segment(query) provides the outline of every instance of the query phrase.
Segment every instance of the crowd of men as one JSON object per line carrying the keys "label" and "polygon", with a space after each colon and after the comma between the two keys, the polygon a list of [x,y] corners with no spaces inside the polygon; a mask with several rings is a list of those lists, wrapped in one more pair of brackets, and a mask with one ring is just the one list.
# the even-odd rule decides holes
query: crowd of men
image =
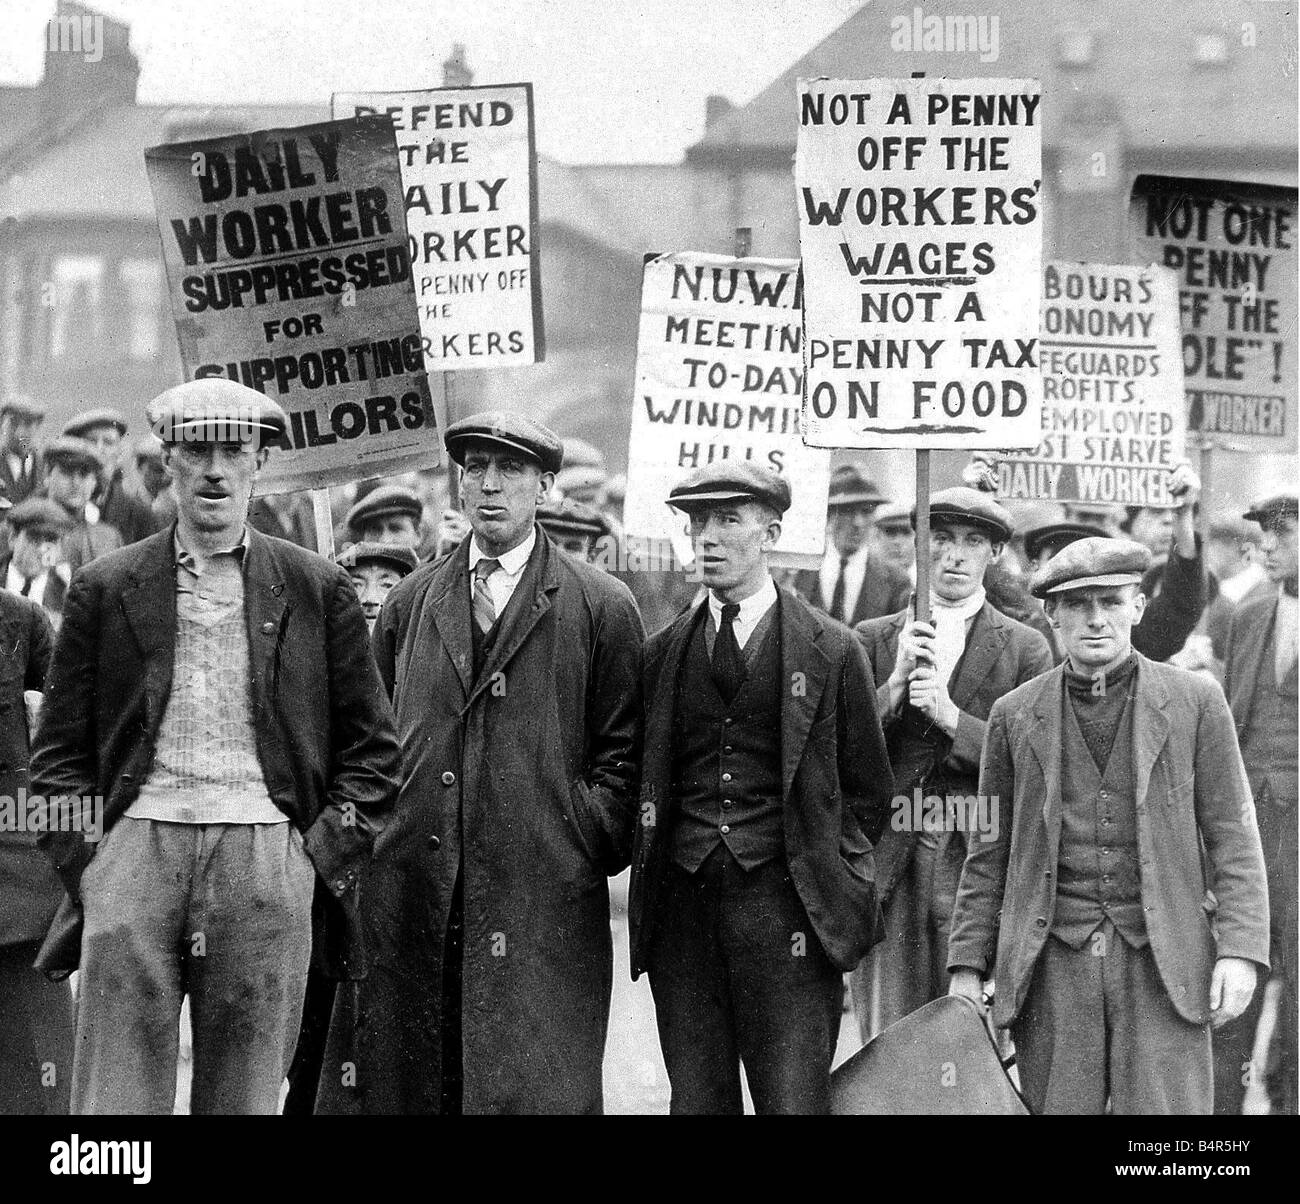
{"label": "crowd of men", "polygon": [[41,800],[35,819],[0,830],[0,1112],[169,1113],[176,1091],[180,1007],[189,999],[193,1049],[191,1112],[272,1112],[298,1113],[599,1112],[612,983],[609,879],[628,868],[632,975],[648,975],[675,1113],[740,1112],[743,1076],[757,1112],[826,1112],[847,987],[863,1041],[949,993],[967,999],[1015,1049],[1019,1088],[1034,1112],[1296,1112],[1297,496],[1274,496],[1197,534],[1199,481],[1187,465],[1171,474],[1175,509],[1089,510],[999,503],[992,460],[974,456],[962,484],[929,497],[929,597],[917,606],[913,504],[888,496],[854,463],[833,473],[823,564],[794,574],[770,566],[798,482],[728,459],[683,475],[665,498],[690,533],[694,573],[611,571],[595,552],[620,536],[621,487],[589,449],[518,413],[473,414],[443,432],[460,494],[454,507],[441,472],[366,484],[339,496],[335,562],[318,556],[310,506],[297,496],[251,498],[285,415],[274,402],[229,381],[195,381],[164,392],[139,416],[90,409],[41,442],[42,411],[23,398],[0,399],[4,658],[0,715],[5,797]]}

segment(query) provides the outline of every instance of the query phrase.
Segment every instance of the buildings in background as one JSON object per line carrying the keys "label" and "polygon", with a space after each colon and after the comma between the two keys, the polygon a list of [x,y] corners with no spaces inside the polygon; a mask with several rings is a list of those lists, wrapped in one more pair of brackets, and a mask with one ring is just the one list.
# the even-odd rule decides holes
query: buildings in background
{"label": "buildings in background", "polygon": [[[1137,5],[1124,0],[985,0],[979,14],[998,21],[997,58],[982,62],[980,53],[898,49],[896,17],[967,14],[970,6],[949,0],[941,4],[866,4],[743,107],[710,97],[707,130],[679,164],[573,166],[542,157],[538,165],[547,361],[538,367],[457,374],[454,405],[461,411],[484,405],[524,409],[602,448],[613,466],[625,462],[642,256],[648,252],[684,249],[730,253],[738,226],[749,229],[754,255],[792,258],[799,253],[793,169],[796,78],[931,75],[1038,76],[1043,84],[1045,258],[1126,260],[1125,209],[1133,178],[1140,173],[1225,177],[1296,186],[1296,27],[1289,5],[1245,0],[1185,0],[1177,5]],[[142,150],[165,141],[327,119],[328,103],[288,106],[168,106],[137,103],[138,66],[125,24],[104,18],[100,61],[47,47],[43,80],[34,87],[0,87],[0,388],[27,392],[49,405],[53,422],[86,405],[111,402],[130,410],[179,378],[179,366]],[[906,490],[911,469],[905,458],[875,453],[879,474]],[[457,47],[442,68],[445,84],[470,82],[464,55]],[[1249,483],[1252,488],[1287,470],[1265,458]],[[935,483],[951,477],[957,461],[947,456]],[[91,11],[65,2],[59,13],[78,17]]]}

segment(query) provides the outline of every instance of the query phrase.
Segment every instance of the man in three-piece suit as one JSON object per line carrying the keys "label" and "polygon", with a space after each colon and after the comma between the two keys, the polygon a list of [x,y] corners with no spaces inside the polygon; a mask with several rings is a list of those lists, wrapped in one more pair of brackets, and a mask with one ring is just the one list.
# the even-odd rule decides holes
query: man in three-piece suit
{"label": "man in three-piece suit", "polygon": [[41,463],[35,445],[36,434],[45,417],[45,409],[28,398],[10,393],[0,403],[0,490],[14,505],[22,502],[40,486],[42,480]]}
{"label": "man in three-piece suit", "polygon": [[37,602],[56,626],[60,621],[68,584],[55,568],[58,561],[62,539],[72,524],[63,508],[46,498],[30,497],[3,513],[3,524],[9,535],[9,550],[0,557],[0,583],[9,591]]}
{"label": "man in three-piece suit", "polygon": [[747,462],[725,461],[699,469],[673,490],[668,502],[689,515],[692,545],[709,597],[648,641],[644,679],[646,738],[629,900],[632,976],[648,971],[675,1113],[738,1113],[742,1110],[741,1063],[758,1113],[826,1113],[829,1109],[830,1069],[841,1021],[842,973],[858,963],[880,931],[870,842],[884,821],[892,783],[865,658],[849,630],[775,585],[766,564],[792,496],[787,480]]}
{"label": "man in three-piece suit", "polygon": [[875,512],[888,500],[856,466],[844,465],[833,472],[828,497],[827,549],[821,569],[798,571],[793,582],[794,592],[817,609],[850,626],[878,616],[892,613],[906,605],[912,586],[907,574],[872,550],[871,532]]}
{"label": "man in three-piece suit", "polygon": [[1265,1066],[1251,1066],[1263,992],[1261,988],[1242,1018],[1216,1033],[1216,1113],[1240,1113],[1249,1074],[1264,1081],[1274,1111],[1294,1115],[1297,1109],[1297,816],[1298,797],[1297,748],[1300,742],[1297,726],[1297,525],[1300,503],[1295,494],[1282,494],[1256,504],[1244,516],[1263,528],[1262,553],[1272,592],[1243,602],[1232,616],[1227,635],[1224,682],[1253,796],[1267,871],[1272,925],[1270,948],[1274,977],[1281,986],[1272,1055]]}
{"label": "man in three-piece suit", "polygon": [[[50,983],[32,964],[63,894],[58,878],[37,847],[28,807],[29,719],[24,691],[43,691],[54,639],[49,620],[34,598],[25,598],[8,589],[0,589],[0,1115],[67,1113],[71,1078],[73,999],[66,983]],[[9,500],[0,497],[0,513],[8,512]]]}
{"label": "man in three-piece suit", "polygon": [[1060,633],[1066,661],[997,700],[988,717],[978,790],[1000,814],[995,840],[972,843],[961,875],[949,947],[950,990],[982,1006],[982,979],[992,971],[996,982],[993,1021],[1012,1030],[1023,1094],[1036,1113],[1206,1114],[1214,1104],[1210,1029],[1238,1017],[1250,1001],[1258,967],[1268,967],[1268,896],[1254,808],[1228,705],[1215,681],[1147,659],[1132,649],[1131,631],[1144,612],[1140,583],[1152,557],[1145,547],[1128,539],[1086,538],[1069,545],[1035,574],[1031,587]]}
{"label": "man in three-piece suit", "polygon": [[949,925],[960,873],[969,843],[989,838],[996,816],[971,807],[977,792],[980,754],[989,709],[1004,694],[1052,667],[1051,650],[1041,633],[999,612],[985,597],[984,576],[1013,535],[1012,517],[986,493],[960,486],[931,496],[931,622],[917,622],[906,610],[862,624],[856,629],[871,664],[898,794],[889,824],[874,850],[886,936],[851,977],[855,1011],[863,1041],[946,992]]}
{"label": "man in three-piece suit", "polygon": [[[150,408],[179,503],[177,525],[88,564],[71,579],[33,755],[33,789],[50,800],[50,820],[40,841],[68,892],[39,959],[46,972],[81,970],[71,1102],[75,1113],[171,1113],[176,1086],[178,1023],[183,998],[190,999],[193,1040],[192,1113],[274,1113],[298,1033],[313,935],[313,887],[318,874],[328,888],[316,917],[324,962],[342,977],[359,970],[357,884],[379,824],[393,803],[399,758],[392,716],[368,646],[366,625],[354,590],[343,568],[246,527],[249,497],[271,441],[285,431],[285,412],[259,393],[227,380],[192,381],[164,392]],[[62,817],[70,799],[102,808],[102,839],[94,845]]]}
{"label": "man in three-piece suit", "polygon": [[394,704],[404,757],[402,792],[362,890],[371,962],[353,1013],[349,992],[340,992],[323,1071],[317,1111],[378,1113],[597,1113],[603,1109],[602,1065],[611,998],[613,963],[607,878],[627,866],[635,817],[634,788],[641,750],[640,677],[643,632],[630,591],[600,569],[563,553],[537,525],[536,515],[563,460],[556,434],[523,415],[495,412],[470,416],[448,426],[443,440],[462,473],[461,491],[471,531],[452,552],[416,570],[388,594],[373,633],[375,657]]}

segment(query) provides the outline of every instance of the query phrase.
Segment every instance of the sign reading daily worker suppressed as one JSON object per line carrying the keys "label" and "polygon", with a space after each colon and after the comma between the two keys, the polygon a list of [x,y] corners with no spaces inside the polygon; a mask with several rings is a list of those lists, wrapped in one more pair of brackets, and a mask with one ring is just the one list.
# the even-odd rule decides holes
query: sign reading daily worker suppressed
{"label": "sign reading daily worker suppressed", "polygon": [[1040,445],[1033,452],[1008,454],[999,464],[999,497],[1166,507],[1178,504],[1169,492],[1169,473],[1184,456],[1185,411],[1179,330],[1177,277],[1171,269],[1104,264],[1049,263],[1043,277],[1040,353],[1044,396]]}
{"label": "sign reading daily worker suppressed", "polygon": [[1245,451],[1293,452],[1297,433],[1297,189],[1247,183],[1142,175],[1134,181],[1129,214],[1129,229],[1134,258],[1163,264],[1176,272],[1179,286],[1188,427],[1208,440]]}
{"label": "sign reading daily worker suppressed", "polygon": [[815,446],[873,448],[1030,448],[1040,441],[1041,382],[1037,353],[1041,264],[1041,93],[1038,81],[1027,79],[923,79],[799,80],[796,175],[805,297],[805,360],[804,439]]}
{"label": "sign reading daily worker suppressed", "polygon": [[670,540],[682,533],[683,519],[665,501],[671,489],[694,469],[724,458],[749,459],[786,476],[792,484],[792,507],[785,515],[778,553],[822,554],[831,454],[805,445],[799,431],[802,373],[801,289],[797,261],[737,259],[694,252],[656,256],[645,262],[624,521],[629,536]]}
{"label": "sign reading daily worker suppressed", "polygon": [[477,370],[533,364],[544,359],[535,135],[531,83],[380,93],[342,93],[333,95],[333,116],[387,115],[395,128],[405,191],[407,223],[426,362],[431,370]]}
{"label": "sign reading daily worker suppressed", "polygon": [[368,118],[254,132],[151,148],[144,153],[160,227],[169,290],[186,378],[226,377],[262,391],[287,410],[290,427],[257,480],[258,494],[321,487],[438,464],[441,432],[423,361],[393,130],[386,119]]}

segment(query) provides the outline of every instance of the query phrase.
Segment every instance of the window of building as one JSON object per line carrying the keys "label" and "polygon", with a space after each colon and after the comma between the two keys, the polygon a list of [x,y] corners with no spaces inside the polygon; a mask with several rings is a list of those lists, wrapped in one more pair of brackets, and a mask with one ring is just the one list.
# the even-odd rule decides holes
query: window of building
{"label": "window of building", "polygon": [[100,360],[104,339],[105,266],[102,257],[91,255],[60,255],[53,258],[49,280],[41,284],[40,304],[49,309],[49,357],[55,361],[71,358],[92,362]]}
{"label": "window of building", "polygon": [[125,305],[125,346],[128,357],[134,362],[150,362],[158,358],[161,348],[163,310],[165,302],[161,266],[156,260],[142,258],[124,258],[118,266]]}

